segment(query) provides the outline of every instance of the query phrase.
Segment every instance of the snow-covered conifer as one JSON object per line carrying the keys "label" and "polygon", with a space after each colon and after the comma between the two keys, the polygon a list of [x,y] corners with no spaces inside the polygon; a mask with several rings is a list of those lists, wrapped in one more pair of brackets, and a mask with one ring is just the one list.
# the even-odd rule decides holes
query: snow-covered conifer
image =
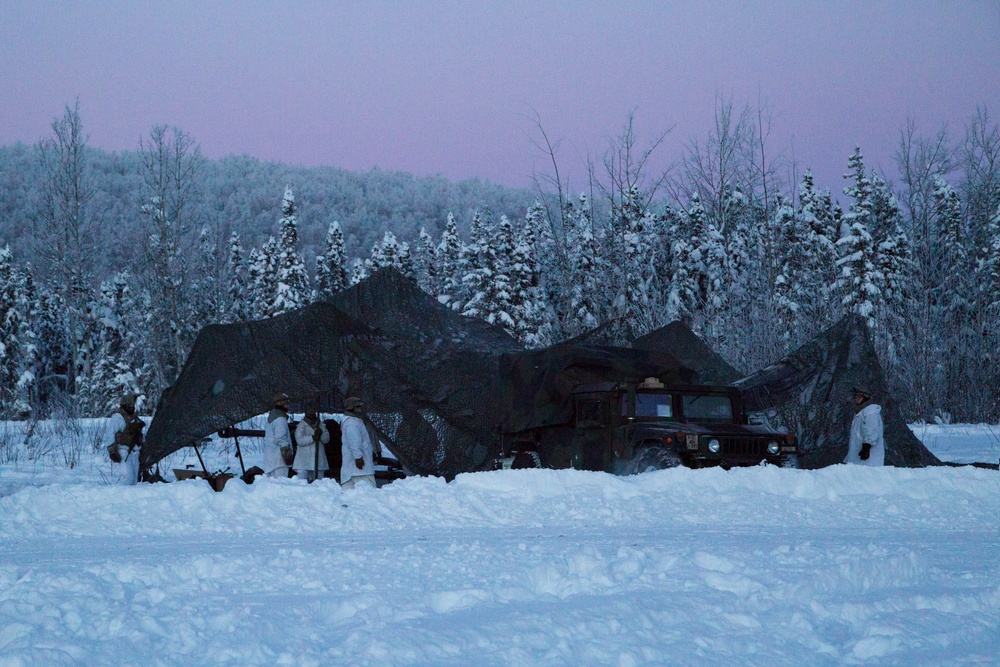
{"label": "snow-covered conifer", "polygon": [[878,272],[875,262],[875,244],[868,228],[871,217],[872,203],[871,184],[865,172],[860,149],[856,148],[848,163],[853,172],[843,176],[854,181],[843,191],[854,199],[841,224],[842,234],[837,243],[840,256],[837,262],[839,272],[835,287],[841,295],[841,303],[845,311],[860,313],[868,322],[869,326],[874,327],[882,299],[881,287],[882,277]]}
{"label": "snow-covered conifer", "polygon": [[332,221],[329,226],[326,238],[324,255],[317,255],[316,284],[317,300],[325,301],[330,299],[335,294],[345,289],[348,285],[348,279],[346,263],[345,239],[338,221]]}
{"label": "snow-covered conifer", "polygon": [[799,206],[798,215],[804,228],[804,247],[803,288],[804,300],[800,303],[804,325],[809,334],[829,324],[828,315],[831,310],[830,300],[832,287],[836,281],[838,253],[836,242],[839,238],[839,230],[834,220],[829,190],[821,192],[816,189],[811,171],[807,170],[799,187]]}
{"label": "snow-covered conifer", "polygon": [[275,264],[273,299],[267,307],[267,315],[272,316],[298,309],[308,304],[309,298],[308,275],[302,258],[297,249],[298,243],[297,220],[294,197],[290,188],[286,187],[282,203],[282,216],[279,222],[280,237],[278,242]]}
{"label": "snow-covered conifer", "polygon": [[[570,227],[566,230],[568,275],[564,289],[568,289],[568,311],[564,316],[566,320],[563,326],[565,335],[573,337],[599,326],[603,312],[600,302],[601,283],[605,280],[605,272],[600,269],[601,260],[593,226],[592,211],[588,198],[582,194],[571,216],[567,218]],[[526,229],[532,224],[530,215],[525,225]]]}
{"label": "snow-covered conifer", "polygon": [[232,322],[243,322],[252,319],[252,314],[248,298],[248,291],[247,287],[248,275],[247,267],[244,261],[244,254],[242,242],[239,234],[233,231],[229,240],[229,250],[227,270],[228,282],[227,294],[229,309],[227,321]]}
{"label": "snow-covered conifer", "polygon": [[200,232],[198,242],[199,253],[196,276],[193,283],[198,295],[193,301],[194,321],[190,323],[193,336],[205,325],[224,321],[224,297],[219,281],[219,253],[211,232],[208,226],[204,226]]}
{"label": "snow-covered conifer", "polygon": [[464,315],[479,318],[502,327],[516,337],[518,327],[512,315],[511,290],[511,259],[514,249],[514,237],[513,228],[507,216],[502,216],[494,232],[487,225],[490,218],[488,210],[477,225],[474,221],[474,234],[472,248],[472,263],[465,277],[465,282],[471,295],[463,310]]}
{"label": "snow-covered conifer", "polygon": [[776,322],[786,350],[799,342],[797,333],[800,329],[800,308],[810,297],[805,286],[807,231],[788,201],[780,197],[776,206],[774,226],[778,234],[778,270],[774,285]]}
{"label": "snow-covered conifer", "polygon": [[14,266],[12,253],[7,245],[0,249],[0,416],[8,418],[21,416],[29,410],[30,406],[25,400],[25,394],[34,386],[34,378],[30,370],[31,358],[34,352],[34,337],[27,320],[29,305],[26,292],[24,275]]}
{"label": "snow-covered conifer", "polygon": [[430,234],[422,227],[419,234],[416,250],[413,257],[414,276],[419,287],[427,293],[436,295],[439,290],[439,268],[437,264],[435,244]]}
{"label": "snow-covered conifer", "polygon": [[263,249],[251,248],[247,261],[246,278],[246,295],[243,310],[247,320],[261,318],[264,307],[264,302],[268,294],[266,288],[265,277],[268,264],[268,258],[264,256]]}
{"label": "snow-covered conifer", "polygon": [[351,286],[356,285],[369,276],[365,263],[361,258],[355,258],[353,263],[351,276],[349,281]]}
{"label": "snow-covered conifer", "polygon": [[961,204],[957,192],[939,175],[934,181],[934,215],[939,233],[939,246],[937,270],[939,285],[937,304],[939,310],[946,321],[946,326],[954,332],[966,325],[973,307],[971,286],[969,282],[973,266],[973,256],[970,252],[968,234],[962,214]]}
{"label": "snow-covered conifer", "polygon": [[1000,332],[1000,205],[991,219],[987,235],[988,242],[986,256],[983,266],[981,288],[985,294],[984,305],[989,313],[994,317],[996,331]]}
{"label": "snow-covered conifer", "polygon": [[77,377],[77,396],[81,410],[92,416],[106,415],[115,410],[122,394],[137,394],[141,399],[144,395],[143,386],[149,375],[147,366],[142,362],[140,332],[145,329],[144,314],[146,310],[134,296],[127,273],[121,272],[102,283],[98,294],[90,309],[91,357],[89,372]]}
{"label": "snow-covered conifer", "polygon": [[436,250],[436,255],[440,281],[437,294],[438,300],[454,309],[458,308],[463,290],[462,285],[461,265],[464,252],[463,247],[458,235],[457,225],[453,215],[449,212],[441,240]]}

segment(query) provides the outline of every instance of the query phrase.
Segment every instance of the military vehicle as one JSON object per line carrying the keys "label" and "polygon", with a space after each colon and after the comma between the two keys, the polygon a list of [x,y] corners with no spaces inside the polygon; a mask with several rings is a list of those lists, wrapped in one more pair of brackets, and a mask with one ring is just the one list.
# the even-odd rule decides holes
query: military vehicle
{"label": "military vehicle", "polygon": [[572,393],[572,408],[568,423],[535,427],[520,432],[503,434],[503,467],[524,468],[529,467],[570,468],[628,474],[685,465],[694,468],[713,466],[731,467],[757,465],[764,462],[785,467],[798,467],[799,457],[798,443],[793,435],[774,431],[763,425],[752,425],[742,403],[740,393],[733,387],[684,384],[664,384],[654,377],[639,381],[609,382],[577,386]]}

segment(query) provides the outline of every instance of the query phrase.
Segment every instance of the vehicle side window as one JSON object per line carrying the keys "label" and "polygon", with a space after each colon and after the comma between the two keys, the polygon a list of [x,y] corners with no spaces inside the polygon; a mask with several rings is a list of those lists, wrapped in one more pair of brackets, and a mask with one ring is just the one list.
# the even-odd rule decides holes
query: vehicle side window
{"label": "vehicle side window", "polygon": [[578,427],[602,427],[607,425],[608,421],[608,412],[606,402],[598,399],[578,399],[576,403],[576,423]]}
{"label": "vehicle side window", "polygon": [[636,393],[636,406],[635,417],[662,418],[673,418],[672,397],[666,394]]}

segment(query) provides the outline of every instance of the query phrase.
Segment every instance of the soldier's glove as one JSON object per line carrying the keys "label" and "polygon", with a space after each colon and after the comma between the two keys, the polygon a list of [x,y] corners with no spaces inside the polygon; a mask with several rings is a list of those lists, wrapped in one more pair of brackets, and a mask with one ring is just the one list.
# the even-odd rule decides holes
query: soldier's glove
{"label": "soldier's glove", "polygon": [[108,446],[107,449],[109,456],[110,460],[115,463],[121,463],[122,459],[117,446],[113,444]]}
{"label": "soldier's glove", "polygon": [[322,434],[320,430],[315,430],[313,436],[313,442],[318,445],[321,441],[321,436]]}
{"label": "soldier's glove", "polygon": [[356,458],[355,461],[356,466],[359,470],[363,469],[364,465],[364,459],[362,458]]}
{"label": "soldier's glove", "polygon": [[869,459],[872,445],[868,443],[862,443],[862,445],[859,454],[860,459],[865,461]]}
{"label": "soldier's glove", "polygon": [[280,452],[281,450],[282,459],[286,465],[291,465],[294,459],[294,453],[291,447],[287,446],[282,446]]}

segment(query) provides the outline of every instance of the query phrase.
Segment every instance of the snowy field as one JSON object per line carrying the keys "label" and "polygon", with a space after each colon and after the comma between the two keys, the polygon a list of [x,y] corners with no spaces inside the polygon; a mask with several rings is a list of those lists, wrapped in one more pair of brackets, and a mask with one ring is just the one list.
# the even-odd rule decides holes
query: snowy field
{"label": "snowy field", "polygon": [[[18,425],[0,424],[0,665],[250,665],[405,664],[438,665],[680,665],[999,664],[1000,651],[1000,472],[969,467],[913,470],[837,466],[816,472],[762,467],[729,471],[677,469],[624,478],[589,472],[524,470],[462,475],[450,484],[435,478],[410,478],[381,488],[342,491],[335,483],[261,480],[249,487],[236,480],[215,494],[204,481],[122,487],[110,485],[111,469],[94,450],[105,424],[98,420],[73,425],[40,425],[27,452]],[[1000,428],[985,426],[913,426],[932,450],[946,460],[998,462]],[[240,470],[230,447],[214,442],[204,447],[208,468]],[[196,460],[190,450],[175,455],[169,466],[182,467]],[[259,462],[258,446],[248,442],[247,466]]]}

